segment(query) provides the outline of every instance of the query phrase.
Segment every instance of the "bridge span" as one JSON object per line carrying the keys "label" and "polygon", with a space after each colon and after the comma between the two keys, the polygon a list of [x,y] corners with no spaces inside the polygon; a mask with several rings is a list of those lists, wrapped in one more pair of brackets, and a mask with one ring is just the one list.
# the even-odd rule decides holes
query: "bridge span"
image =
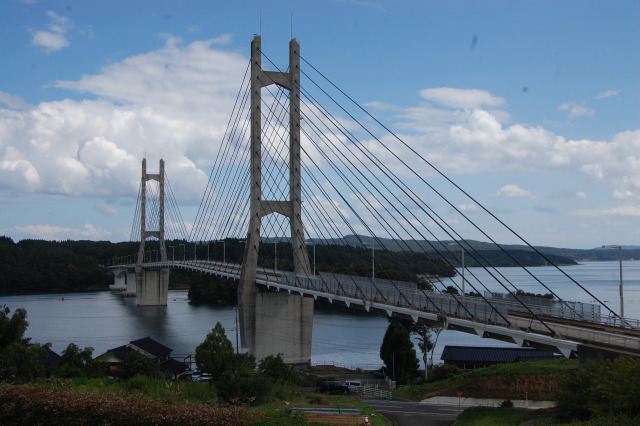
{"label": "bridge span", "polygon": [[[447,176],[415,148],[378,121],[301,56],[299,43],[293,38],[289,44],[289,65],[282,71],[262,52],[260,35],[251,42],[251,58],[196,217],[188,233],[160,161],[158,173],[148,173],[143,159],[139,197],[131,234],[139,249],[131,262],[111,267],[118,285],[135,292],[138,306],[166,306],[170,269],[186,269],[238,280],[238,314],[241,345],[258,359],[280,352],[291,365],[310,361],[314,299],[426,322],[443,327],[526,346],[547,348],[569,357],[596,350],[640,356],[640,333],[636,324],[616,313],[567,274],[563,277],[574,289],[600,305],[564,301],[551,287],[529,273],[538,290],[556,299],[547,305],[535,298],[525,300],[517,283],[496,276],[506,295],[499,298],[481,283],[486,292],[469,283],[476,297],[465,293],[465,257],[476,265],[491,265],[496,253],[486,258],[487,251],[496,251],[509,266],[532,264],[532,257],[561,271],[547,255],[539,251]],[[315,272],[315,241],[371,249],[371,278]],[[198,261],[198,242],[223,242],[232,239],[244,242],[241,263]],[[459,266],[462,274],[461,295],[454,294],[457,286],[436,282],[431,292],[414,283],[393,281],[396,276],[445,275]],[[277,243],[288,242],[290,251],[288,273],[278,270]],[[404,265],[399,257],[386,264],[374,260],[375,250],[405,254]],[[525,244],[518,254],[496,242],[496,234]],[[183,261],[169,261],[166,240],[182,248]],[[274,243],[273,269],[261,256],[261,244]],[[363,270],[353,259],[343,271]],[[312,272],[307,243],[313,244],[314,267]],[[327,253],[326,265],[336,264],[335,253]],[[491,243],[473,244],[472,236]],[[267,69],[262,68],[263,57],[269,61]],[[312,84],[301,86],[302,76]],[[173,260],[176,248],[168,245]],[[600,306],[608,315],[601,317]],[[350,234],[358,241],[347,241]],[[150,252],[157,253],[152,263]]]}
{"label": "bridge span", "polygon": [[[481,297],[463,296],[420,289],[414,282],[405,282],[320,272],[317,276],[296,275],[292,272],[263,268],[256,268],[256,283],[265,291],[286,292],[290,295],[310,298],[330,303],[341,303],[351,308],[407,318],[417,321],[421,319],[430,324],[491,339],[513,343],[523,347],[533,347],[550,350],[568,357],[577,357],[583,348],[615,352],[640,357],[640,330],[630,325],[638,322],[628,319],[623,328],[617,318],[601,317],[598,310],[554,309],[544,304],[529,304],[529,313],[519,304],[498,300],[488,300]],[[143,264],[146,270],[180,269],[198,272],[236,280],[240,279],[241,265],[216,261],[190,260],[184,261],[150,262]],[[122,271],[134,271],[136,264],[111,266]],[[277,341],[277,330],[271,330],[275,335]]]}

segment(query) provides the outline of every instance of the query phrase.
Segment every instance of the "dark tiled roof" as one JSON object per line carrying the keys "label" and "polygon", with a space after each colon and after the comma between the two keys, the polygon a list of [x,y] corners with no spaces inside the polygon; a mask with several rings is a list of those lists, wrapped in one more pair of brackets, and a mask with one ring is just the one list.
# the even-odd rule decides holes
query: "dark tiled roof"
{"label": "dark tiled roof", "polygon": [[136,340],[129,342],[139,348],[144,350],[155,357],[162,358],[169,355],[172,351],[172,349],[165,346],[149,337],[144,338]]}
{"label": "dark tiled roof", "polygon": [[58,366],[60,362],[61,358],[61,356],[47,347],[46,350],[46,354],[42,357],[41,358],[42,362],[48,366]]}
{"label": "dark tiled roof", "polygon": [[485,347],[449,346],[445,346],[441,358],[446,362],[477,362],[508,363],[533,358],[537,360],[554,358],[558,356],[552,352],[539,350],[532,348]]}
{"label": "dark tiled roof", "polygon": [[182,362],[176,360],[172,358],[164,362],[160,366],[162,370],[167,371],[175,375],[182,373],[188,369],[188,365]]}
{"label": "dark tiled roof", "polygon": [[125,360],[128,355],[128,354],[133,350],[125,345],[110,349],[106,352],[111,352],[113,355],[122,360]]}

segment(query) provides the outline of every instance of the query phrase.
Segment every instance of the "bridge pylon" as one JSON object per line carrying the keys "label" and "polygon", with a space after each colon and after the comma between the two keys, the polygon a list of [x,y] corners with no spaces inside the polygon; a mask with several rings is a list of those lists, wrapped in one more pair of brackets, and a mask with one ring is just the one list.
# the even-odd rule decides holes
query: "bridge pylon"
{"label": "bridge pylon", "polygon": [[[310,276],[310,267],[301,216],[301,184],[300,137],[300,59],[298,42],[292,38],[289,47],[289,72],[264,71],[261,65],[261,37],[255,35],[251,45],[251,156],[250,221],[247,236],[238,292],[241,342],[243,347],[259,360],[267,356],[282,353],[285,362],[291,364],[306,364],[310,362],[313,312],[313,299],[265,290],[256,286],[256,275],[261,223],[264,216],[276,213],[289,217],[294,269],[295,274]],[[262,200],[262,128],[261,89],[274,83],[289,91],[289,200]]]}
{"label": "bridge pylon", "polygon": [[[166,264],[168,260],[165,244],[164,210],[165,202],[165,184],[164,161],[160,158],[159,167],[159,173],[155,174],[146,173],[146,159],[142,159],[141,195],[141,222],[140,241],[135,269],[136,285],[136,305],[141,306],[167,306],[167,301],[170,270],[168,268],[152,269],[144,268],[145,252],[145,241],[150,238],[156,238],[159,242],[159,261]],[[147,230],[147,181],[157,181],[159,186],[158,229]]]}

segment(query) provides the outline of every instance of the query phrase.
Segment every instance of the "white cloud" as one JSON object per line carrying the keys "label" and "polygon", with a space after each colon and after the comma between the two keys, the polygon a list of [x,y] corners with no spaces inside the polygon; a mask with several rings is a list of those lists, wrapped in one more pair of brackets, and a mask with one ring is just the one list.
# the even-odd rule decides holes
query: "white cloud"
{"label": "white cloud", "polygon": [[117,214],[117,210],[114,209],[106,204],[102,203],[101,203],[94,206],[94,209],[99,212],[106,216],[114,216]]}
{"label": "white cloud", "polygon": [[504,99],[496,96],[484,90],[474,89],[461,89],[445,87],[424,89],[419,92],[422,97],[445,107],[467,109],[480,108],[485,106],[494,107],[502,106],[506,103]]}
{"label": "white cloud", "polygon": [[636,217],[640,217],[640,206],[627,205],[623,206],[620,206],[607,209],[581,209],[576,211],[575,214],[579,216],[591,216],[595,217],[604,216],[613,216]]}
{"label": "white cloud", "polygon": [[[206,188],[207,174],[203,169],[213,163],[248,62],[246,57],[217,48],[227,40],[223,37],[183,45],[178,39],[168,38],[162,49],[131,57],[105,67],[97,74],[83,76],[79,81],[58,81],[57,87],[87,94],[93,100],[45,102],[22,111],[0,108],[0,196],[27,193],[105,198],[111,202],[135,197],[140,179],[140,160],[147,155],[149,172],[157,171],[157,158],[165,158],[167,174],[181,201],[197,204]],[[407,144],[448,175],[452,173],[468,174],[515,170],[530,172],[562,171],[583,176],[610,189],[612,196],[628,200],[640,198],[640,129],[623,132],[606,141],[570,140],[538,126],[511,124],[508,112],[499,109],[506,101],[486,91],[444,88],[422,90],[423,97],[446,108],[437,108],[428,102],[408,108],[375,104],[397,114],[403,133],[399,135]],[[426,176],[429,172],[406,147],[399,146],[390,137],[382,140],[396,153]],[[392,171],[401,169],[398,163],[378,142],[364,142]],[[531,192],[513,185],[501,188],[500,195],[534,197]],[[473,209],[462,201],[459,208],[465,212]],[[304,135],[302,144],[311,152]],[[96,206],[103,214],[113,213]],[[12,99],[9,93],[1,99]]]}
{"label": "white cloud", "polygon": [[605,98],[616,97],[622,91],[618,90],[608,90],[598,94],[596,97],[596,99],[601,99]]}
{"label": "white cloud", "polygon": [[34,32],[32,38],[31,43],[35,46],[40,47],[44,52],[48,53],[60,50],[70,45],[67,35],[68,32],[73,26],[68,18],[59,15],[52,11],[48,11],[46,15],[50,18],[50,22],[47,26],[47,30],[39,30]]}
{"label": "white cloud", "polygon": [[633,198],[634,194],[631,190],[627,189],[625,190],[615,190],[612,195],[612,198],[617,199],[626,199]]}
{"label": "white cloud", "polygon": [[[157,159],[163,157],[166,163],[167,175],[174,187],[183,189],[175,195],[191,204],[199,201],[206,185],[208,175],[200,168],[212,165],[247,64],[247,59],[237,54],[214,49],[213,45],[228,43],[228,36],[224,35],[215,39],[195,42],[182,47],[178,39],[170,38],[162,49],[133,57],[104,68],[100,74],[84,76],[80,81],[59,81],[57,87],[89,93],[99,98],[95,100],[44,102],[26,111],[0,109],[0,192],[44,193],[54,195],[118,198],[136,195],[140,177],[140,161],[146,155],[150,172],[157,169]],[[13,99],[9,93],[0,99]]]}
{"label": "white cloud", "polygon": [[[402,158],[409,159],[410,166],[424,174],[431,174],[430,170],[425,168],[423,162],[416,159],[416,152],[422,155],[444,173],[474,174],[497,171],[561,172],[585,177],[609,189],[616,198],[640,198],[640,130],[627,130],[615,135],[609,140],[571,140],[550,131],[541,126],[529,126],[521,124],[504,125],[510,118],[498,110],[472,109],[445,110],[423,105],[405,109],[396,116],[402,119],[399,126],[403,131],[399,136],[413,151],[398,143],[391,137],[383,137],[381,142]],[[401,167],[396,160],[375,141],[368,141],[367,146],[393,170],[402,174]]]}
{"label": "white cloud", "polygon": [[501,196],[512,197],[533,197],[533,194],[529,191],[521,188],[515,184],[509,184],[500,188],[497,194]]}
{"label": "white cloud", "polygon": [[458,209],[459,210],[464,213],[473,212],[477,210],[477,206],[473,204],[461,204],[456,206]]}
{"label": "white cloud", "polygon": [[591,117],[595,114],[595,110],[585,107],[584,104],[578,104],[574,102],[569,102],[559,105],[558,110],[562,111],[568,111],[568,116],[573,118],[582,116]]}
{"label": "white cloud", "polygon": [[2,91],[0,91],[0,104],[3,104],[12,109],[24,110],[30,108],[30,105],[26,101],[19,97]]}

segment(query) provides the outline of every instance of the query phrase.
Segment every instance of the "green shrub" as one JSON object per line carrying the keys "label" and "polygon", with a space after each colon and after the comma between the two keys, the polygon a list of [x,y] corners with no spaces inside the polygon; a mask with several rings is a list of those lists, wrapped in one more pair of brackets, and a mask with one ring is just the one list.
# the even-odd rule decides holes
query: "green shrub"
{"label": "green shrub", "polygon": [[429,380],[437,381],[442,380],[462,374],[464,371],[457,366],[445,364],[446,365],[437,366],[433,367],[431,379]]}
{"label": "green shrub", "polygon": [[267,401],[271,393],[272,384],[269,380],[262,376],[254,373],[250,370],[245,370],[232,374],[225,374],[215,385],[218,391],[219,395],[225,402],[233,404],[240,404],[257,405]]}
{"label": "green shrub", "polygon": [[565,413],[567,418],[586,420],[592,417],[619,415],[634,417],[640,416],[640,406],[637,402],[640,398],[640,359],[626,357],[621,357],[614,360],[601,360],[592,362],[576,371],[566,374],[560,381],[557,395],[558,407]]}
{"label": "green shrub", "polygon": [[512,408],[514,405],[513,401],[510,399],[505,399],[500,403],[500,407],[503,408]]}
{"label": "green shrub", "polygon": [[295,383],[297,377],[293,367],[284,363],[283,354],[278,354],[277,356],[269,355],[260,361],[258,367],[258,373],[263,375],[273,382],[290,383]]}
{"label": "green shrub", "polygon": [[148,376],[142,375],[135,375],[127,380],[125,383],[126,388],[130,391],[143,391],[149,389],[151,386],[151,380]]}

